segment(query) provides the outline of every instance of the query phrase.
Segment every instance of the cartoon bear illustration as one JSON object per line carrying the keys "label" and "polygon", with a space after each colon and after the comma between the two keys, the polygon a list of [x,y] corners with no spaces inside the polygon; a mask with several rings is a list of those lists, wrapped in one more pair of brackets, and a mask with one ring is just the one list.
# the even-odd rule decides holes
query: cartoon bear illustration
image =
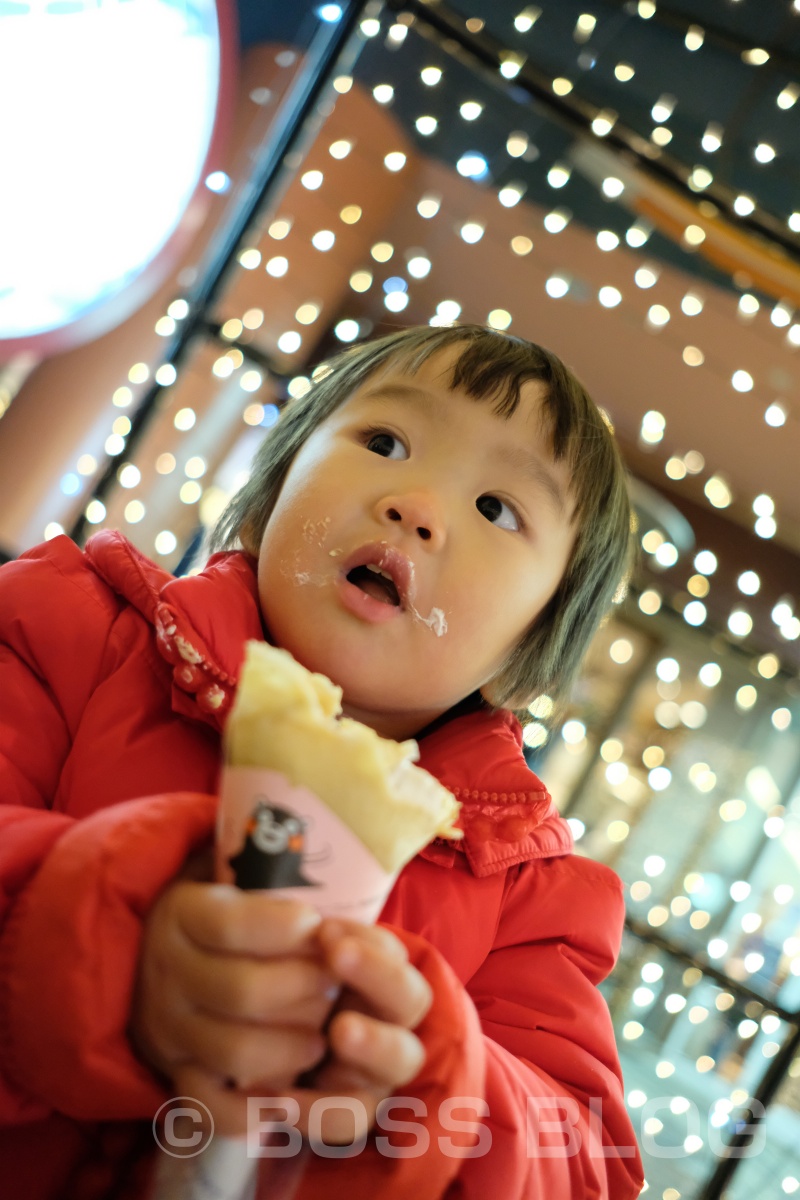
{"label": "cartoon bear illustration", "polygon": [[264,800],[259,800],[246,827],[246,838],[241,850],[227,861],[234,871],[236,886],[246,890],[297,887],[314,887],[320,885],[302,875],[305,823],[300,817],[288,810]]}

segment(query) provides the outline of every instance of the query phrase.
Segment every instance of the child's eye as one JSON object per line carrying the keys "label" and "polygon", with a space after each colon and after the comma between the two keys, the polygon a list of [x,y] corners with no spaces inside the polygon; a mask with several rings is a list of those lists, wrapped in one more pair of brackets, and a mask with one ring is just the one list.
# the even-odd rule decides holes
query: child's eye
{"label": "child's eye", "polygon": [[501,528],[516,531],[520,530],[520,522],[513,510],[504,502],[494,495],[488,494],[477,498],[476,505],[479,512],[488,520]]}
{"label": "child's eye", "polygon": [[372,452],[391,459],[403,459],[408,457],[406,448],[400,439],[394,435],[385,431],[379,431],[373,432],[369,431],[365,442],[366,448]]}

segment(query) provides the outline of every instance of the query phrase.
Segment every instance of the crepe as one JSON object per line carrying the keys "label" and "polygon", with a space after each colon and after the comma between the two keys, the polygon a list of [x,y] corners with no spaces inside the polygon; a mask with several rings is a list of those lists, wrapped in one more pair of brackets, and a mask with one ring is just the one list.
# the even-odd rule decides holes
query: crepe
{"label": "crepe", "polygon": [[264,768],[281,773],[292,784],[306,788],[321,799],[362,842],[385,871],[395,874],[436,836],[457,839],[463,835],[454,825],[460,806],[451,793],[423,769],[413,765],[420,755],[415,740],[399,742],[384,738],[364,724],[340,715],[342,691],[323,675],[308,671],[287,652],[262,642],[250,641],[226,732],[227,762],[234,767]]}

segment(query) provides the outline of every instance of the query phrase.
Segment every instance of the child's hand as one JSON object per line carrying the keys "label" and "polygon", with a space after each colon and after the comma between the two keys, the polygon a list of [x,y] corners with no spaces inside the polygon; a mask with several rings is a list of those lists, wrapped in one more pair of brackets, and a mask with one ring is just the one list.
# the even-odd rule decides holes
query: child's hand
{"label": "child's hand", "polygon": [[379,1103],[416,1077],[426,1057],[422,1043],[412,1032],[429,1010],[433,996],[426,980],[409,962],[404,944],[387,929],[338,920],[327,920],[322,923],[318,936],[329,965],[345,985],[328,1028],[330,1056],[312,1076],[309,1091],[292,1091],[300,1106],[299,1128],[307,1132],[307,1115],[312,1103],[320,1096],[349,1096],[361,1101],[366,1112],[359,1123],[348,1110],[331,1107],[323,1116],[321,1134],[326,1144],[349,1143],[372,1128]]}
{"label": "child's hand", "polygon": [[279,1092],[323,1057],[327,1045],[321,1031],[336,994],[336,979],[320,958],[316,934],[320,919],[312,909],[298,902],[274,899],[264,892],[241,891],[231,886],[181,880],[166,888],[147,917],[130,1032],[141,1056],[175,1083],[189,1063],[207,1077],[212,1092],[234,1085],[257,1094],[261,1084]]}

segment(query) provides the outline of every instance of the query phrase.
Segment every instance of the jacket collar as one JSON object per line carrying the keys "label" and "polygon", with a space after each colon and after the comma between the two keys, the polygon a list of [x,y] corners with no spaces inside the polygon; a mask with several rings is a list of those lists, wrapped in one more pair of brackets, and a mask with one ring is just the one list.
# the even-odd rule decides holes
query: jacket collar
{"label": "jacket collar", "polygon": [[[222,731],[235,694],[247,639],[264,640],[258,597],[255,558],[238,551],[214,555],[200,574],[176,578],[146,558],[120,532],[104,531],[89,539],[85,552],[95,571],[153,625],[160,654],[172,668],[172,710]],[[466,836],[457,844],[438,839],[422,852],[423,857],[444,866],[453,866],[458,854],[464,854],[475,875],[488,875],[526,861],[570,853],[573,843],[568,824],[560,817],[544,785],[528,767],[522,753],[522,730],[513,714],[484,707],[440,724],[420,739],[420,763],[457,797],[462,806],[460,821]]]}

